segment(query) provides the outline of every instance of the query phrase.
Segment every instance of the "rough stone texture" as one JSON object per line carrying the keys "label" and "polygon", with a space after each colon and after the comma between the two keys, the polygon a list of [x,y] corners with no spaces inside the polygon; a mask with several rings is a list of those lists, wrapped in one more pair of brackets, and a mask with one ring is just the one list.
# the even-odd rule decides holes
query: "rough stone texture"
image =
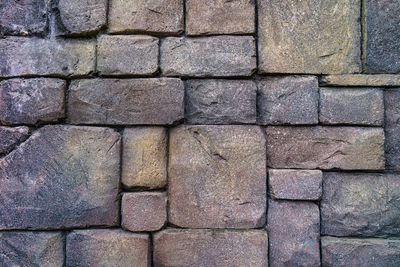
{"label": "rough stone texture", "polygon": [[39,75],[56,76],[80,76],[89,74],[94,71],[95,61],[95,42],[87,40],[54,40],[34,38],[16,37],[7,37],[0,40],[0,62],[3,62],[0,66],[0,77],[25,76]]}
{"label": "rough stone texture", "polygon": [[257,115],[256,108],[257,87],[253,81],[243,80],[190,80],[186,82],[186,100],[185,117],[188,123],[193,124],[235,124],[240,123],[255,124]]}
{"label": "rough stone texture", "polygon": [[273,170],[269,170],[269,187],[272,198],[277,199],[300,200],[320,200],[322,193],[322,171],[318,170],[285,170],[283,169],[279,170],[275,169]]}
{"label": "rough stone texture", "polygon": [[39,34],[43,33],[46,29],[47,23],[47,17],[46,12],[48,5],[48,0],[26,0],[22,1],[10,0],[1,0],[0,5],[0,34],[26,35],[33,34]]}
{"label": "rough stone texture", "polygon": [[122,227],[130,231],[156,231],[161,229],[164,225],[167,219],[167,199],[165,193],[153,192],[142,192],[138,193],[124,193],[122,200]]}
{"label": "rough stone texture", "polygon": [[67,255],[66,260],[66,266],[71,267],[80,266],[84,267],[95,266],[103,266],[124,267],[128,266],[143,267],[149,267],[149,237],[145,234],[135,234],[118,230],[76,230],[67,235],[67,242],[66,251]]}
{"label": "rough stone texture", "polygon": [[79,0],[58,0],[58,9],[60,13],[60,20],[62,24],[63,34],[68,35],[74,35],[83,34],[94,33],[100,30],[106,24],[107,18],[107,0],[87,0],[83,1]]}
{"label": "rough stone texture", "polygon": [[400,240],[369,239],[340,238],[330,237],[321,237],[322,249],[322,266],[328,266],[346,267],[350,266],[369,267],[373,266],[380,267],[395,267],[400,266]]}
{"label": "rough stone texture", "polygon": [[378,74],[371,75],[355,74],[353,75],[333,75],[323,76],[320,80],[321,84],[327,86],[371,86],[376,87],[380,86],[391,87],[395,86],[400,87],[400,75],[382,74],[378,75]]}
{"label": "rough stone texture", "polygon": [[45,126],[37,131],[25,142],[12,152],[0,160],[0,230],[9,229],[51,229],[69,227],[82,227],[90,225],[115,225],[118,221],[118,202],[116,198],[118,193],[119,171],[119,134],[110,129],[67,126]]}
{"label": "rough stone texture", "polygon": [[148,36],[112,36],[102,35],[98,41],[98,53],[97,70],[103,75],[127,75],[131,74],[136,75],[151,75],[156,73],[158,69],[158,57],[159,53],[158,42],[159,42],[157,38]]}
{"label": "rough stone texture", "polygon": [[64,103],[64,98],[66,86],[65,80],[55,79],[35,78],[37,79],[11,79],[0,82],[0,121],[4,124],[12,125],[13,124],[35,124],[39,122],[48,122],[57,121],[65,116]]}
{"label": "rough stone texture", "polygon": [[147,188],[151,189],[162,188],[167,184],[167,132],[165,128],[157,127],[138,127],[130,129],[125,129],[123,136],[123,149],[122,172],[121,183],[127,188]]}
{"label": "rough stone texture", "polygon": [[270,78],[262,80],[258,82],[258,123],[265,125],[270,124],[274,125],[285,124],[318,124],[318,102],[319,98],[318,85],[318,81],[317,77],[288,76],[290,77],[276,78]]}
{"label": "rough stone texture", "polygon": [[269,201],[268,214],[268,223],[267,227],[269,236],[269,264],[272,266],[320,266],[319,236],[320,226],[319,208],[316,204],[309,202],[272,201]]}
{"label": "rough stone texture", "polygon": [[391,169],[400,170],[400,108],[400,88],[392,91],[387,89],[384,93],[385,101],[385,130],[386,160],[387,168]]}
{"label": "rough stone texture", "polygon": [[178,79],[164,78],[158,79],[100,79],[78,80],[71,82],[68,105],[68,118],[70,122],[84,124],[137,125],[149,124],[157,125],[172,124],[184,118],[184,86],[182,81]]}
{"label": "rough stone texture", "polygon": [[261,129],[257,126],[185,126],[172,129],[170,136],[169,183],[169,221],[177,226],[192,228],[250,228],[261,227],[265,223],[266,201],[266,170],[265,139]]}
{"label": "rough stone texture", "polygon": [[9,267],[7,266],[28,267],[37,266],[46,267],[63,266],[64,260],[64,253],[63,249],[64,245],[63,237],[61,233],[47,232],[2,232],[0,235],[0,266]]}
{"label": "rough stone texture", "polygon": [[183,2],[185,0],[111,0],[110,6],[109,23],[109,32],[114,33],[132,33],[143,32],[169,34],[177,34],[182,32],[184,23],[183,10],[184,7]]}
{"label": "rough stone texture", "polygon": [[235,1],[217,0],[202,1],[194,0],[186,0],[186,30],[187,34],[192,35],[215,34],[250,34],[255,32],[255,0],[239,0]]}
{"label": "rough stone texture", "polygon": [[320,121],[322,124],[335,125],[333,124],[366,125],[383,126],[384,120],[384,109],[383,92],[381,89],[353,88],[349,89],[343,88],[320,88]]}
{"label": "rough stone texture", "polygon": [[366,0],[365,4],[366,36],[366,49],[365,53],[366,61],[365,63],[366,71],[370,73],[400,73],[400,33],[399,29],[400,25],[400,18],[398,14],[400,13],[400,5],[398,0]]}
{"label": "rough stone texture", "polygon": [[207,266],[238,267],[245,266],[264,267],[268,267],[268,242],[267,233],[261,230],[239,231],[223,231],[201,230],[179,230],[169,229],[155,234],[154,239],[155,248],[154,251],[154,266],[158,267],[165,266]]}
{"label": "rough stone texture", "polygon": [[318,127],[269,127],[266,129],[268,165],[273,168],[296,168],[313,169],[317,168],[322,169],[365,170],[379,170],[384,169],[385,165],[384,148],[384,134],[382,129],[378,128],[336,127]]}
{"label": "rough stone texture", "polygon": [[24,126],[20,127],[0,127],[0,155],[8,152],[16,145],[25,140],[28,136],[29,132],[29,128]]}
{"label": "rough stone texture", "polygon": [[360,0],[324,0],[302,1],[258,0],[259,28],[259,51],[260,71],[268,73],[298,73],[327,74],[356,73],[361,71],[360,53]]}
{"label": "rough stone texture", "polygon": [[173,37],[164,39],[161,43],[161,69],[164,75],[171,76],[196,76],[200,77],[209,76],[249,76],[255,71],[256,67],[255,40],[250,36],[216,36],[214,37],[190,38],[175,38]]}

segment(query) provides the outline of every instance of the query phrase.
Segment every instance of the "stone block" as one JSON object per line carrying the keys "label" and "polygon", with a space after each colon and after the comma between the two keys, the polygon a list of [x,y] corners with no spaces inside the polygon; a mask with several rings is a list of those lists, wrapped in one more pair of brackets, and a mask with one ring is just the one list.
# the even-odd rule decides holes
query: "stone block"
{"label": "stone block", "polygon": [[0,155],[3,154],[7,153],[17,145],[23,141],[28,137],[29,133],[29,128],[24,126],[20,126],[22,127],[0,127]]}
{"label": "stone block", "polygon": [[388,169],[396,170],[400,170],[400,107],[400,88],[394,90],[387,90],[384,92],[385,104],[385,130],[386,160],[387,158],[386,165]]}
{"label": "stone block", "polygon": [[333,75],[323,76],[320,80],[320,84],[327,86],[360,86],[365,87],[369,86],[376,87],[400,87],[400,75],[386,74],[376,74],[372,75],[358,74],[347,74],[343,75]]}

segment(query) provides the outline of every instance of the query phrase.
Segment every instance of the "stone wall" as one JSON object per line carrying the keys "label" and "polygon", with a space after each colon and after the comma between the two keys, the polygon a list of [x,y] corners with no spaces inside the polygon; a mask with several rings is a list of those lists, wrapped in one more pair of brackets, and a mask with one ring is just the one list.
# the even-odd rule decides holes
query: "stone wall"
{"label": "stone wall", "polygon": [[306,0],[302,1],[256,0],[0,0],[0,190],[0,266],[171,266],[373,266],[400,267],[400,2],[396,0]]}

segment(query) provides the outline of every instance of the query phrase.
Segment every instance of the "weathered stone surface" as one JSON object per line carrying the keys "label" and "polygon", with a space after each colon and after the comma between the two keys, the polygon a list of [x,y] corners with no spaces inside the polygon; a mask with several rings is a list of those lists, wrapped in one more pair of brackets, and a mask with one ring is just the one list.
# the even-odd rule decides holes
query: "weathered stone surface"
{"label": "weathered stone surface", "polygon": [[322,171],[318,170],[304,170],[274,169],[269,171],[269,187],[271,196],[276,199],[301,200],[317,200],[321,198],[322,192]]}
{"label": "weathered stone surface", "polygon": [[0,127],[0,154],[3,154],[9,152],[14,146],[23,141],[28,137],[29,132],[29,128],[24,126],[22,127]]}
{"label": "weathered stone surface", "polygon": [[365,54],[366,60],[365,64],[367,73],[400,73],[400,33],[399,29],[400,25],[400,18],[398,14],[400,13],[400,6],[398,0],[366,0],[365,4],[366,34],[366,50]]}
{"label": "weathered stone surface", "polygon": [[95,63],[95,42],[87,40],[52,40],[35,38],[15,37],[8,37],[0,40],[0,62],[3,62],[0,66],[0,77],[24,76],[35,75],[80,76],[89,74],[94,71]]}
{"label": "weathered stone surface", "polygon": [[26,0],[22,1],[8,0],[1,0],[0,5],[0,33],[19,35],[39,34],[44,32],[46,30],[47,22],[47,17],[46,13],[48,5],[48,0]]}
{"label": "weathered stone surface", "polygon": [[58,9],[60,13],[60,21],[62,24],[63,34],[68,35],[72,35],[93,33],[99,31],[106,24],[107,16],[107,0],[88,0],[84,1],[78,0],[58,0]]}
{"label": "weathered stone surface", "polygon": [[323,192],[323,196],[321,204],[322,233],[326,235],[343,236],[400,236],[400,176],[393,174],[375,174],[329,173],[324,174]]}
{"label": "weathered stone surface", "polygon": [[349,74],[347,75],[333,75],[323,76],[320,81],[322,85],[329,86],[370,86],[377,87],[381,86],[390,87],[400,87],[400,75],[382,74],[367,75],[359,74],[355,74],[351,75]]}
{"label": "weathered stone surface", "polygon": [[114,36],[102,35],[98,41],[98,53],[97,70],[103,75],[127,75],[131,74],[136,75],[151,75],[156,73],[158,69],[158,60],[159,50],[158,45],[159,39],[154,37],[137,35],[138,36]]}
{"label": "weathered stone surface", "polygon": [[190,80],[186,82],[186,112],[185,117],[188,123],[193,124],[230,124],[241,123],[254,124],[256,121],[256,108],[257,88],[255,82],[248,80]]}
{"label": "weathered stone surface", "polygon": [[373,266],[380,267],[395,267],[400,266],[400,240],[370,239],[339,238],[332,237],[321,237],[322,249],[322,266],[327,266],[346,267],[350,266],[369,267]]}
{"label": "weathered stone surface", "polygon": [[63,118],[65,114],[64,105],[64,97],[66,88],[66,84],[65,80],[55,79],[37,78],[35,79],[15,79],[5,80],[0,82],[0,121],[4,124],[12,125],[13,124],[35,124],[39,122],[51,122]]}
{"label": "weathered stone surface", "polygon": [[71,232],[67,237],[66,256],[66,267],[85,266],[103,266],[124,267],[128,266],[147,267],[149,266],[149,237],[145,234],[135,234],[123,231],[118,229],[119,230],[79,230]]}
{"label": "weathered stone surface", "polygon": [[270,78],[262,80],[258,82],[258,123],[265,125],[270,124],[318,124],[318,104],[319,98],[318,85],[318,81],[317,77],[297,76],[290,76],[282,78]]}
{"label": "weathered stone surface", "polygon": [[190,35],[215,34],[252,34],[255,30],[255,0],[240,0],[236,1],[216,0],[203,1],[193,0],[186,0],[186,32]]}
{"label": "weathered stone surface", "polygon": [[265,223],[266,203],[266,170],[265,139],[261,129],[257,126],[183,126],[170,131],[169,176],[169,221],[177,226],[192,228],[250,228],[261,227]]}
{"label": "weathered stone surface", "polygon": [[336,127],[268,127],[266,131],[267,139],[268,165],[273,168],[293,168],[316,169],[314,168],[327,169],[360,170],[377,170],[384,169],[385,165],[384,148],[384,134],[382,129],[378,128]]}
{"label": "weathered stone surface", "polygon": [[122,200],[122,227],[130,231],[156,231],[161,229],[164,225],[167,219],[167,199],[165,193],[155,192],[141,192],[137,193],[124,193]]}
{"label": "weathered stone surface", "polygon": [[70,87],[69,100],[68,104],[69,108],[69,121],[73,123],[90,124],[95,124],[97,123],[115,125],[136,125],[151,124],[155,125],[172,124],[184,118],[184,86],[182,81],[178,79],[164,78],[158,79],[100,79],[78,80],[72,82]]}
{"label": "weathered stone surface", "polygon": [[360,50],[360,0],[324,0],[302,1],[258,0],[259,28],[259,52],[260,70],[265,73],[296,73],[327,74],[356,73],[361,71]]}
{"label": "weathered stone surface", "polygon": [[0,160],[0,229],[51,229],[69,227],[82,227],[90,225],[115,225],[118,221],[118,202],[116,198],[118,193],[119,173],[119,134],[110,129],[100,128],[65,126],[46,126],[36,131],[29,139],[12,152]]}
{"label": "weathered stone surface", "polygon": [[62,233],[46,232],[0,232],[0,266],[9,267],[15,266],[22,267],[40,266],[46,267],[63,266],[64,261],[63,242],[64,244]]}
{"label": "weathered stone surface", "polygon": [[384,93],[385,103],[385,135],[386,155],[387,161],[386,160],[387,168],[391,169],[400,170],[400,107],[400,88],[392,91],[387,89]]}
{"label": "weathered stone surface", "polygon": [[144,32],[170,34],[177,34],[183,31],[184,19],[183,14],[184,0],[112,0],[110,5],[109,24],[109,32],[116,33],[131,33]]}
{"label": "weathered stone surface", "polygon": [[167,132],[165,128],[159,127],[137,127],[130,129],[125,129],[123,135],[123,145],[122,176],[121,181],[124,186],[128,188],[146,188],[150,189],[163,188],[167,183]]}
{"label": "weathered stone surface", "polygon": [[208,76],[250,76],[256,69],[256,65],[255,42],[253,37],[249,36],[217,36],[213,37],[193,38],[175,38],[173,37],[164,39],[161,43],[161,69],[164,75],[171,76],[197,76],[201,77]]}
{"label": "weathered stone surface", "polygon": [[383,92],[381,89],[354,88],[349,89],[343,88],[320,88],[320,123],[331,125],[337,124],[360,125],[367,125],[382,126],[384,122],[384,109]]}
{"label": "weathered stone surface", "polygon": [[268,223],[267,227],[269,236],[269,264],[272,266],[320,266],[319,236],[320,224],[319,210],[318,205],[311,202],[270,201],[269,200],[268,211]]}
{"label": "weathered stone surface", "polygon": [[268,241],[266,232],[260,230],[238,231],[223,231],[201,230],[181,230],[169,229],[158,233],[154,237],[154,266],[158,267],[165,266],[210,266],[233,267],[249,266],[260,267],[268,267]]}

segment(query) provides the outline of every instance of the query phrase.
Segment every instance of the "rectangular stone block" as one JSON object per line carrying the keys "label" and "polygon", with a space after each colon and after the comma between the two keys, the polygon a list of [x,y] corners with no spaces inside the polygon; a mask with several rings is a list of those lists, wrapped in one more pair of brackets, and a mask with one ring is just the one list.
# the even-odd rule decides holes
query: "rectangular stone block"
{"label": "rectangular stone block", "polygon": [[324,0],[302,1],[258,0],[259,54],[259,67],[262,73],[293,73],[326,74],[357,73],[361,71],[360,31],[360,0]]}
{"label": "rectangular stone block", "polygon": [[223,34],[250,34],[255,32],[255,0],[240,0],[236,1],[216,0],[201,1],[195,0],[186,0],[186,30],[187,34],[192,35]]}
{"label": "rectangular stone block", "polygon": [[27,76],[31,75],[64,76],[79,76],[88,75],[95,70],[95,42],[88,40],[54,40],[34,38],[14,37],[0,38],[0,62],[3,62],[0,66],[0,77]]}
{"label": "rectangular stone block", "polygon": [[182,81],[178,79],[168,78],[163,78],[155,79],[100,79],[78,80],[71,82],[68,105],[68,118],[71,123],[78,124],[97,124],[120,125],[170,125],[184,118],[184,86]]}
{"label": "rectangular stone block", "polygon": [[320,226],[319,208],[316,204],[309,202],[273,201],[269,201],[268,210],[268,222],[267,226],[269,237],[269,262],[270,266],[320,266],[319,236]]}
{"label": "rectangular stone block", "polygon": [[66,81],[59,79],[34,78],[36,79],[13,79],[5,80],[0,82],[0,123],[9,125],[18,124],[35,124],[41,122],[54,122],[64,117],[65,115],[64,99],[66,87]]}
{"label": "rectangular stone block", "polygon": [[245,80],[188,80],[186,83],[186,99],[185,118],[188,123],[193,124],[236,124],[240,123],[247,124],[252,124],[256,123],[256,107],[257,89],[256,85],[253,81]]}
{"label": "rectangular stone block", "polygon": [[266,132],[268,165],[273,168],[294,168],[313,169],[317,168],[326,170],[331,169],[354,170],[381,170],[385,168],[384,144],[384,131],[380,128],[334,127],[324,127],[319,126],[315,127],[267,127]]}
{"label": "rectangular stone block", "polygon": [[154,37],[138,35],[132,36],[118,36],[102,35],[98,40],[98,45],[97,52],[98,56],[97,63],[97,69],[101,75],[152,75],[156,73],[158,69],[158,62],[159,50],[158,45],[159,39]]}
{"label": "rectangular stone block", "polygon": [[12,149],[18,144],[23,141],[28,137],[29,133],[29,128],[24,126],[18,127],[1,127],[0,125],[0,155],[7,153]]}
{"label": "rectangular stone block", "polygon": [[383,91],[378,88],[353,88],[349,89],[343,88],[320,88],[320,111],[319,116],[321,124],[333,125],[338,124],[383,126],[384,120],[384,110]]}
{"label": "rectangular stone block", "polygon": [[323,196],[321,203],[322,233],[326,235],[343,236],[382,236],[387,237],[396,236],[400,236],[400,175],[396,174],[380,174],[366,173],[362,174],[344,173],[324,173]]}
{"label": "rectangular stone block", "polygon": [[155,267],[168,266],[210,266],[233,267],[251,266],[254,267],[268,267],[268,241],[266,232],[260,230],[238,231],[223,231],[201,230],[186,230],[168,229],[154,234],[154,258],[153,262]]}
{"label": "rectangular stone block", "polygon": [[143,32],[159,34],[180,34],[184,29],[184,15],[183,17],[184,0],[110,0],[109,23],[109,33],[141,33]]}
{"label": "rectangular stone block", "polygon": [[288,77],[270,78],[258,81],[258,97],[257,101],[258,113],[258,123],[263,125],[296,124],[304,125],[307,124],[318,124],[318,108],[319,94],[318,81],[317,77],[308,76],[286,76]]}
{"label": "rectangular stone block", "polygon": [[376,87],[400,87],[400,75],[382,74],[367,75],[361,74],[348,74],[346,75],[332,75],[324,76],[320,79],[320,83],[325,86],[358,86],[365,87],[369,86]]}
{"label": "rectangular stone block", "polygon": [[170,133],[169,160],[169,222],[180,227],[195,228],[252,228],[261,227],[265,224],[266,202],[266,170],[265,139],[261,129],[257,126],[184,126],[173,129]]}
{"label": "rectangular stone block", "polygon": [[309,170],[269,169],[269,188],[272,198],[276,199],[299,200],[320,200],[322,193],[322,171],[318,170]]}
{"label": "rectangular stone block", "polygon": [[400,170],[400,107],[400,87],[395,90],[387,90],[384,92],[385,104],[385,134],[386,156],[387,160],[386,162],[387,168],[395,170]]}
{"label": "rectangular stone block", "polygon": [[199,77],[212,76],[219,76],[223,77],[232,76],[249,76],[253,74],[256,69],[256,64],[255,41],[253,37],[249,36],[216,36],[212,37],[192,38],[175,38],[173,37],[164,39],[161,43],[161,69],[163,74],[167,76],[195,76]]}

